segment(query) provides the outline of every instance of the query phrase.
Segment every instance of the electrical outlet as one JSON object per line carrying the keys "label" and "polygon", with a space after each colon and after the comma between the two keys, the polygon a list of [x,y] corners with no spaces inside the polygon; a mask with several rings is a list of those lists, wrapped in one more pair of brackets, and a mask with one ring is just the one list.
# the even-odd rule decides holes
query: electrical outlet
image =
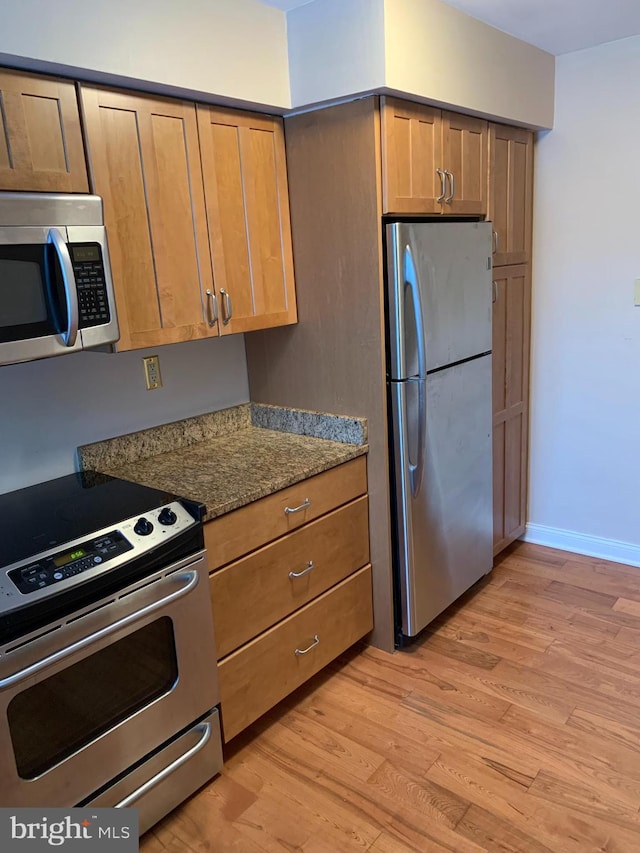
{"label": "electrical outlet", "polygon": [[143,361],[145,376],[147,390],[154,390],[162,387],[162,381],[159,364],[159,358],[156,354],[152,356],[143,357]]}

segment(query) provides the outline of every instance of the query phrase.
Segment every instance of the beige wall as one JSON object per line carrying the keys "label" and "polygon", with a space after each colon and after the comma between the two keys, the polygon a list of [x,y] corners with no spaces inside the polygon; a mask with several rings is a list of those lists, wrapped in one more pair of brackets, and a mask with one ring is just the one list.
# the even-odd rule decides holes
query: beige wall
{"label": "beige wall", "polygon": [[553,125],[555,57],[483,23],[438,0],[384,0],[385,56],[385,84],[391,90],[408,93],[449,106],[539,128],[549,128]]}
{"label": "beige wall", "polygon": [[210,93],[220,97],[283,108],[290,106],[286,19],[283,12],[254,0],[54,0],[0,0],[0,63],[35,68],[38,61],[66,67],[69,71],[80,69],[197,92]]}

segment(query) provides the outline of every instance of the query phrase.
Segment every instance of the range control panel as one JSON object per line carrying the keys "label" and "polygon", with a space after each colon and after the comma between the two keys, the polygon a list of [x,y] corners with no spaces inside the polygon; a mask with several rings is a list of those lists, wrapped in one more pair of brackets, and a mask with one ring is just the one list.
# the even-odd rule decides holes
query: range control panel
{"label": "range control panel", "polygon": [[110,323],[110,315],[105,278],[105,273],[101,248],[98,243],[71,243],[69,247],[75,276],[78,298],[80,329]]}
{"label": "range control panel", "polygon": [[32,594],[91,571],[93,575],[117,566],[154,548],[196,523],[193,518],[181,504],[175,502],[151,511],[142,516],[128,519],[114,529],[103,531],[86,540],[74,542],[57,552],[50,552],[29,563],[9,570],[7,575],[19,592],[25,595]]}

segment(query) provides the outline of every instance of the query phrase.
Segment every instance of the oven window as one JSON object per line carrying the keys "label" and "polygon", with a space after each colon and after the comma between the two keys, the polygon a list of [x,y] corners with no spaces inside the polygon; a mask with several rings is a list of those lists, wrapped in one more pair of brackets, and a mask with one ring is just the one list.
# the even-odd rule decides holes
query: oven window
{"label": "oven window", "polygon": [[8,707],[7,713],[17,770],[21,778],[33,780],[171,689],[179,679],[172,622],[165,616],[31,687],[14,697]]}

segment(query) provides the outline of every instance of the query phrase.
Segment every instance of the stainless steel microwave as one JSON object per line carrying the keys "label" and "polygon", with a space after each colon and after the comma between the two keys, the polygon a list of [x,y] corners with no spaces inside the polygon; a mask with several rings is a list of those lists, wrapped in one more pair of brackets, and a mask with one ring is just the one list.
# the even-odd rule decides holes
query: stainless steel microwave
{"label": "stainless steel microwave", "polygon": [[91,195],[0,192],[0,365],[4,365],[60,355],[113,343],[118,340],[119,334],[101,199]]}

